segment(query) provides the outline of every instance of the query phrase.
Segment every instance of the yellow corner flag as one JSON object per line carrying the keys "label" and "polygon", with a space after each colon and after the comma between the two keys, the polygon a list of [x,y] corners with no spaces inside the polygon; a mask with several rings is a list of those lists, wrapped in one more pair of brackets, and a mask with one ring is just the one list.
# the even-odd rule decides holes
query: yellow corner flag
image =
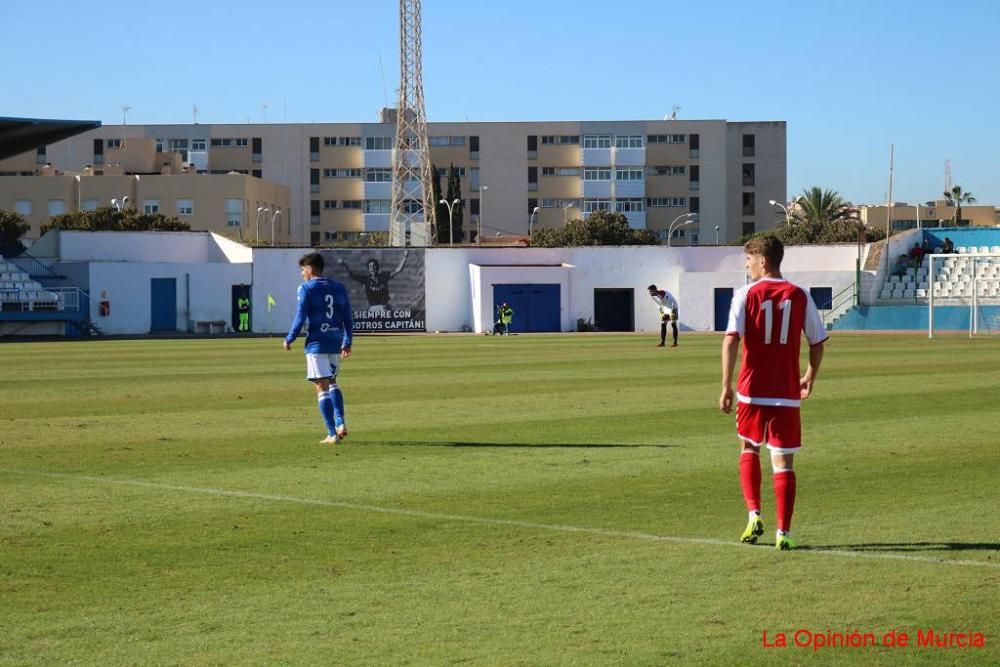
{"label": "yellow corner flag", "polygon": [[269,294],[267,295],[267,299],[268,311],[270,312],[275,305],[276,307],[276,302],[273,296]]}

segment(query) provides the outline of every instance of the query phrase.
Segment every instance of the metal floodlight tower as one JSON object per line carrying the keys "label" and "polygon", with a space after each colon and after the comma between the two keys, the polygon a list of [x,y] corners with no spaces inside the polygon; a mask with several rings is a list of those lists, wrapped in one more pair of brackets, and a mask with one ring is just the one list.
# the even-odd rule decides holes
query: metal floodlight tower
{"label": "metal floodlight tower", "polygon": [[435,242],[435,207],[432,197],[432,178],[422,80],[421,15],[421,0],[400,0],[400,80],[393,159],[393,172],[390,223],[390,245],[428,246]]}

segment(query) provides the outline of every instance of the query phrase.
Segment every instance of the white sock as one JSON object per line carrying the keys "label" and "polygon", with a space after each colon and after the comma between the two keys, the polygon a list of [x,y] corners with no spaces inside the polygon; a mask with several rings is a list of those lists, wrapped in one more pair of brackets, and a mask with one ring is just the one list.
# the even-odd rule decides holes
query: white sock
{"label": "white sock", "polygon": [[756,519],[759,519],[760,515],[760,511],[758,510],[753,510],[748,512],[748,521],[752,521]]}
{"label": "white sock", "polygon": [[783,531],[779,529],[779,530],[776,531],[776,537],[780,538],[781,537],[790,537],[790,531]]}

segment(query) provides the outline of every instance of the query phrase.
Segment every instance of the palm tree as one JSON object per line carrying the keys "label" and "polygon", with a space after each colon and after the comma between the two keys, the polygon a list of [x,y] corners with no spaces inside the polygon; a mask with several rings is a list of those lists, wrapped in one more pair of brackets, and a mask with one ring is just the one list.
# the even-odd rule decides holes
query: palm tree
{"label": "palm tree", "polygon": [[813,187],[808,189],[804,189],[802,194],[794,200],[798,210],[795,213],[795,217],[804,223],[825,224],[851,217],[849,204],[843,200],[837,192],[832,190],[824,190],[819,187]]}
{"label": "palm tree", "polygon": [[954,226],[958,226],[961,221],[961,207],[963,203],[973,204],[976,200],[972,193],[963,191],[962,186],[954,185],[950,192],[943,193],[950,204],[956,206],[956,210],[953,220]]}

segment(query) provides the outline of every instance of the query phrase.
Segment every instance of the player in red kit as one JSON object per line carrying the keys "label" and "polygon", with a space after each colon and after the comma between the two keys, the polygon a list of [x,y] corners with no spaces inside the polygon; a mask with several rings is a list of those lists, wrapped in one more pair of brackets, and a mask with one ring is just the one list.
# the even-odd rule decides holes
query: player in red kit
{"label": "player in red kit", "polygon": [[[745,244],[746,268],[752,281],[733,295],[725,339],[722,348],[722,391],[718,405],[723,412],[730,413],[734,402],[732,383],[739,343],[743,340],[743,355],[735,394],[737,434],[741,442],[740,481],[749,516],[741,541],[754,544],[764,531],[760,517],[761,471],[759,456],[761,445],[766,445],[771,452],[777,523],[776,549],[785,550],[795,548],[790,533],[796,490],[793,457],[801,447],[800,402],[810,396],[822,360],[827,333],[813,300],[805,290],[783,279],[779,270],[784,252],[782,241],[773,237],[757,237]],[[800,378],[799,360],[801,334],[803,330],[810,345],[808,369]]]}

